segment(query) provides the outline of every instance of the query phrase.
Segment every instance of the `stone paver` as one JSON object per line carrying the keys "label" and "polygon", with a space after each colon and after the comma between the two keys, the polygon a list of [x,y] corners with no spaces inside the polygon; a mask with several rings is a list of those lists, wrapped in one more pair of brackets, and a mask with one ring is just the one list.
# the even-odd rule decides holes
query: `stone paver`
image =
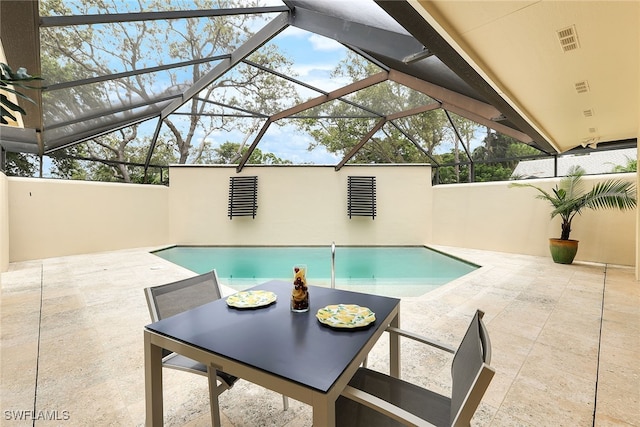
{"label": "stone paver", "polygon": [[[640,291],[632,268],[581,263],[558,265],[546,258],[446,247],[436,248],[483,266],[479,270],[419,297],[402,298],[401,327],[457,345],[476,307],[483,310],[492,341],[495,376],[474,419],[474,426],[590,426],[594,423],[599,426],[639,426],[640,415]],[[151,255],[148,248],[73,256],[11,264],[8,272],[2,274],[0,307],[1,337],[0,345],[2,426],[32,425],[32,420],[14,420],[21,412],[32,410],[36,403],[37,415],[58,416],[58,420],[38,420],[35,425],[144,425],[144,389],[142,329],[150,321],[142,288],[188,277],[194,273]],[[220,398],[224,426],[309,426],[312,420],[309,407],[292,399],[289,411],[282,412],[280,395],[241,380]],[[164,370],[165,421],[168,426],[207,426],[209,422],[207,379],[178,371]],[[450,356],[425,347],[402,341],[403,378],[444,393],[450,392]],[[369,367],[387,371],[388,345],[383,337],[369,356]]]}

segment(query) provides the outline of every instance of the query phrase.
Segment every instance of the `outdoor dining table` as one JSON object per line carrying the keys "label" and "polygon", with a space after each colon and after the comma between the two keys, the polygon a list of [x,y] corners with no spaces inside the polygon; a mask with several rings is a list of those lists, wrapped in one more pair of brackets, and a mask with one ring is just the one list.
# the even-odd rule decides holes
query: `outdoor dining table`
{"label": "outdoor dining table", "polygon": [[[367,355],[388,326],[399,327],[400,299],[314,286],[309,286],[310,310],[304,314],[290,311],[291,284],[283,281],[270,281],[252,288],[270,291],[276,294],[277,300],[268,306],[251,309],[240,309],[228,306],[224,298],[145,326],[144,330],[146,426],[159,426],[163,424],[162,372],[162,348],[173,351],[230,374],[311,405],[313,410],[313,426],[335,426],[335,402]],[[316,317],[317,310],[332,304],[354,304],[368,308],[375,313],[376,320],[368,326],[356,328],[332,328],[321,323]],[[400,369],[399,340],[397,334],[390,334],[390,374],[397,377]]]}

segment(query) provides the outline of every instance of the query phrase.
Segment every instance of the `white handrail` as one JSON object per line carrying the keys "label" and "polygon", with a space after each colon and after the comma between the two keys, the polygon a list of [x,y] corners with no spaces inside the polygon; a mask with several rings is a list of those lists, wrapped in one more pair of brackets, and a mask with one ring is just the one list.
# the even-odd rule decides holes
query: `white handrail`
{"label": "white handrail", "polygon": [[334,289],[335,287],[335,246],[336,248],[335,242],[332,242],[331,249],[332,253],[331,266],[331,288]]}

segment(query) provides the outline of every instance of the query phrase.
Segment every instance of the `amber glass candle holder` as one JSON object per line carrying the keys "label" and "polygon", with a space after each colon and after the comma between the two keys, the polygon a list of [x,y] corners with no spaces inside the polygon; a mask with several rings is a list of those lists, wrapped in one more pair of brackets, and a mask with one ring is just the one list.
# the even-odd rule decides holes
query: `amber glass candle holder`
{"label": "amber glass candle holder", "polygon": [[294,312],[305,312],[309,311],[309,295],[306,276],[307,276],[307,266],[304,264],[296,264],[293,268],[293,286],[291,300],[291,310]]}

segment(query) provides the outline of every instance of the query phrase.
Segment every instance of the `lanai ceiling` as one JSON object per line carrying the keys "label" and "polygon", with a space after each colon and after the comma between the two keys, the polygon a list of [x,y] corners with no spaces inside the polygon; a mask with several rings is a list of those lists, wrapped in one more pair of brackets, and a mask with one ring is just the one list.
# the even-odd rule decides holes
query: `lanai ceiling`
{"label": "lanai ceiling", "polygon": [[[639,133],[640,67],[640,1],[567,1],[545,0],[510,1],[425,1],[411,0],[398,2],[378,2],[421,42],[426,43],[436,34],[447,42],[441,50],[451,52],[450,56],[442,55],[443,61],[453,68],[466,70],[470,79],[481,77],[488,98],[500,97],[533,127],[560,153],[581,145],[636,139]],[[502,100],[493,100],[495,106]]]}
{"label": "lanai ceiling", "polygon": [[[163,119],[174,113],[192,97],[289,26],[295,27],[334,39],[380,66],[383,72],[368,79],[331,92],[314,87],[317,95],[304,103],[264,117],[263,132],[275,121],[331,99],[339,99],[353,92],[385,80],[395,81],[427,95],[437,102],[420,107],[415,112],[442,108],[473,120],[552,154],[586,146],[593,148],[616,144],[637,146],[639,107],[640,1],[566,1],[384,1],[286,0],[281,5],[240,10],[175,11],[108,15],[39,17],[37,2],[3,0],[0,4],[2,41],[8,63],[21,64],[34,74],[40,71],[39,28],[66,25],[80,25],[127,20],[175,19],[190,16],[215,16],[226,13],[267,13],[272,16],[266,25],[234,51],[226,53],[205,77],[187,87],[173,87],[142,104],[106,106],[104,110],[74,117],[42,113],[47,107],[38,96],[38,106],[26,104],[25,129],[3,129],[0,141],[5,150],[46,154],[136,122],[155,121],[159,130]],[[369,111],[383,123],[412,111],[385,113]],[[62,90],[90,82],[56,82],[47,90]],[[253,141],[252,148],[260,142],[259,136]],[[100,76],[96,80],[120,77]],[[247,161],[248,154],[242,159],[240,167]]]}

